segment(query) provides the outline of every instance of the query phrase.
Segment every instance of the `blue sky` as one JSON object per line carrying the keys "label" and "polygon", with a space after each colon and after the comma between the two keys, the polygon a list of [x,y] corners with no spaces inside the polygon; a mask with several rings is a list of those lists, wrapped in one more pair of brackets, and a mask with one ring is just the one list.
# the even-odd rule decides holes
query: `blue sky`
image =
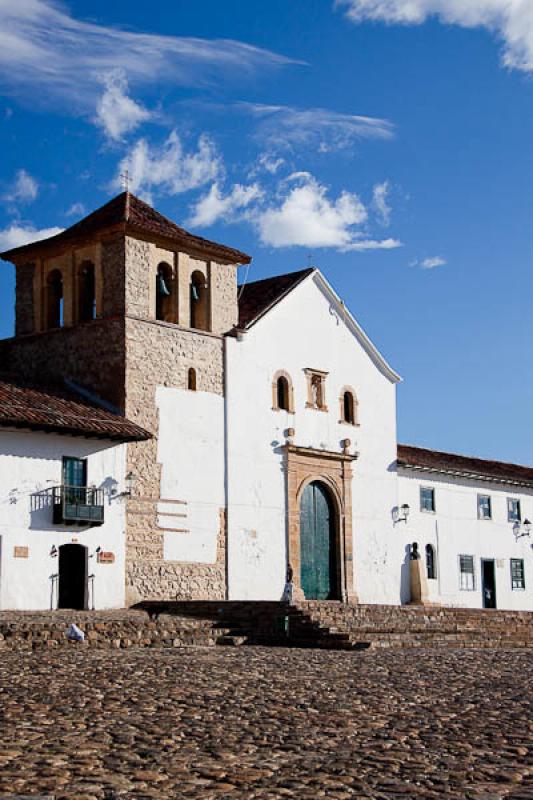
{"label": "blue sky", "polygon": [[[314,264],[320,268],[405,382],[399,387],[399,439],[409,443],[527,463],[533,462],[531,339],[532,254],[533,10],[521,0],[304,0],[252,3],[239,0],[154,0],[152,4],[97,0],[77,2],[59,4],[48,0],[0,0],[0,247],[5,248],[67,226],[120,191],[119,174],[127,167],[134,191],[182,225],[254,255],[249,280]],[[13,328],[13,272],[9,264],[0,264],[0,336],[10,336]]]}

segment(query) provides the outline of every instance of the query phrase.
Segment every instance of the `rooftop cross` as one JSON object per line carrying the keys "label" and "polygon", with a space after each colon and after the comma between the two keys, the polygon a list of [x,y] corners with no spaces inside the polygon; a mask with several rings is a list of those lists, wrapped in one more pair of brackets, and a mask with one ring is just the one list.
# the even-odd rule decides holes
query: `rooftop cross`
{"label": "rooftop cross", "polygon": [[126,169],[123,173],[119,174],[122,181],[122,184],[124,191],[129,192],[129,189],[130,177],[128,169]]}

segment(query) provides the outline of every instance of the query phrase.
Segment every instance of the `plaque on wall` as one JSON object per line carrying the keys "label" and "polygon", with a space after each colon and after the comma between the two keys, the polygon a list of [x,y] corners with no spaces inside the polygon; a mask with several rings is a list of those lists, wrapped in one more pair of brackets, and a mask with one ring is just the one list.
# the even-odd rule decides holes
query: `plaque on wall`
{"label": "plaque on wall", "polygon": [[27,546],[15,546],[14,549],[14,558],[21,558],[25,559],[29,558],[29,547]]}
{"label": "plaque on wall", "polygon": [[108,551],[100,551],[97,555],[97,562],[103,564],[113,564],[115,561],[115,553]]}

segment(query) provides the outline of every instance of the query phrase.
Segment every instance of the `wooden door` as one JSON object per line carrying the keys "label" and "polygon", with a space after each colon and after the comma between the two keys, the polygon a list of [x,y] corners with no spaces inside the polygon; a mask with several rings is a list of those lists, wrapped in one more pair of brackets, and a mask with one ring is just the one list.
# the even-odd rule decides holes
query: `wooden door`
{"label": "wooden door", "polygon": [[313,482],[306,487],[302,496],[300,510],[301,583],[306,599],[334,599],[337,595],[337,567],[335,538],[335,524],[334,513],[328,491],[320,482]]}

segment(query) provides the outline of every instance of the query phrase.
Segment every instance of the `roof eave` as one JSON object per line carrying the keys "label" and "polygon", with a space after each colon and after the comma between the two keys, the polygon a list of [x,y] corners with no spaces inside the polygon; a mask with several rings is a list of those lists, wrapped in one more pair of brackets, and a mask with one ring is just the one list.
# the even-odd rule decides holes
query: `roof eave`
{"label": "roof eave", "polygon": [[52,423],[41,423],[5,418],[0,420],[0,429],[15,429],[78,437],[92,439],[101,439],[121,443],[147,441],[153,438],[153,435],[147,431],[139,427],[138,433],[120,434],[119,432],[99,431],[90,431],[82,429],[77,426],[69,426],[55,425]]}
{"label": "roof eave", "polygon": [[363,345],[368,354],[380,369],[385,376],[393,383],[397,384],[403,381],[402,377],[391,367],[350,312],[332,287],[318,269],[314,274],[327,294],[330,296],[336,306],[339,313],[347,325]]}

